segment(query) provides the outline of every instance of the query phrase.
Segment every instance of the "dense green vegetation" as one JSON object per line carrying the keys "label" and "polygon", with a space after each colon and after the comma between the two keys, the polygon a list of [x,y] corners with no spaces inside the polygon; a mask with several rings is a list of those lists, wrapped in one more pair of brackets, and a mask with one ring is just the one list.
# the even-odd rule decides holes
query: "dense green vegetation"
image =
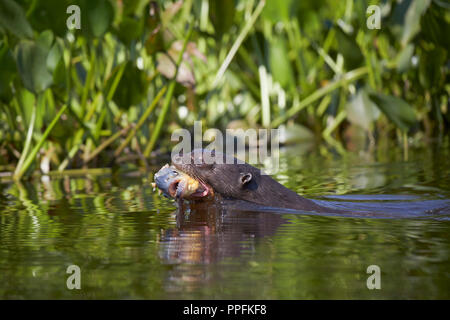
{"label": "dense green vegetation", "polygon": [[[293,130],[299,139],[321,138],[344,151],[350,141],[357,136],[372,144],[383,137],[398,139],[407,145],[407,138],[431,137],[445,133],[449,126],[449,90],[450,6],[442,0],[367,1],[357,0],[335,1],[257,1],[187,0],[183,1],[115,0],[78,1],[68,0],[0,0],[0,171],[11,171],[18,180],[38,168],[44,172],[75,167],[101,167],[133,161],[143,164],[160,148],[169,145],[171,131],[178,127],[188,128],[199,118],[206,127],[275,127],[285,125]],[[372,4],[380,5],[382,18],[380,29],[368,29],[366,9]],[[66,22],[73,12],[67,13],[67,8],[76,3],[81,10],[81,29],[68,30]]]}

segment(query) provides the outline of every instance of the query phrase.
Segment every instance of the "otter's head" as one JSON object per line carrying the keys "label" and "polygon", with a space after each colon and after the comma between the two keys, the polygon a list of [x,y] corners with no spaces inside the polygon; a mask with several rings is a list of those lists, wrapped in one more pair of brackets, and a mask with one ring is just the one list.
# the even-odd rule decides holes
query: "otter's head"
{"label": "otter's head", "polygon": [[254,194],[256,194],[260,184],[261,176],[260,170],[223,153],[204,149],[197,149],[185,155],[173,158],[173,164],[176,169],[187,174],[198,181],[203,185],[207,186],[223,197],[228,198],[247,200],[254,198]]}
{"label": "otter's head", "polygon": [[155,184],[167,198],[195,200],[212,198],[214,194],[212,189],[208,186],[200,181],[191,177],[184,173],[179,171],[174,167],[166,164],[154,175]]}

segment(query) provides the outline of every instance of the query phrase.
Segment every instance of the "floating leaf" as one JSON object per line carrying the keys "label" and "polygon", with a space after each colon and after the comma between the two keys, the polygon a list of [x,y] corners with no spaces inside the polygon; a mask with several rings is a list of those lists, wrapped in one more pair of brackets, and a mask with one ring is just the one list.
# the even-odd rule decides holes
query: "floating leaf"
{"label": "floating leaf", "polygon": [[387,117],[389,119],[400,129],[406,131],[416,123],[416,117],[413,110],[411,106],[402,99],[397,97],[392,96],[379,93],[370,93],[369,97]]}

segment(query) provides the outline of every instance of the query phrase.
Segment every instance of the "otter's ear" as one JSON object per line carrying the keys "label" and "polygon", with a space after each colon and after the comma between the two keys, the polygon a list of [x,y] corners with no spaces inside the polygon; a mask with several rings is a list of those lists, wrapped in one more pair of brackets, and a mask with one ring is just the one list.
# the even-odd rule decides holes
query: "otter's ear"
{"label": "otter's ear", "polygon": [[247,172],[245,173],[240,173],[240,182],[242,186],[243,186],[247,184],[251,181],[252,177],[252,174]]}

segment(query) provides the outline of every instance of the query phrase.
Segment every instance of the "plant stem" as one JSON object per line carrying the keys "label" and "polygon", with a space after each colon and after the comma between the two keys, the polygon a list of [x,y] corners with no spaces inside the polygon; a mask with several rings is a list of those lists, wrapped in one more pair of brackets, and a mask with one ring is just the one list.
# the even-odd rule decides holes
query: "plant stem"
{"label": "plant stem", "polygon": [[127,126],[129,127],[124,128],[107,139],[98,146],[93,152],[89,154],[89,156],[85,158],[84,162],[85,164],[92,160],[95,157],[109,145],[113,142],[118,138],[126,133],[131,127],[132,126]]}
{"label": "plant stem", "polygon": [[187,45],[189,39],[192,33],[193,29],[193,23],[191,23],[187,34],[184,40],[183,46],[179,54],[178,58],[176,62],[176,69],[175,74],[173,78],[169,84],[167,92],[161,112],[157,120],[154,130],[151,135],[149,143],[148,143],[144,152],[144,157],[148,157],[154,149],[155,144],[160,132],[169,108],[171,99],[173,95],[174,90],[179,67],[181,63],[183,55]]}
{"label": "plant stem", "polygon": [[237,38],[223,62],[216,75],[215,79],[213,83],[212,88],[213,89],[217,86],[228,67],[245,38],[263,9],[265,4],[265,0],[261,0],[249,20],[240,33]]}
{"label": "plant stem", "polygon": [[115,152],[113,156],[117,157],[129,143],[136,134],[137,130],[139,130],[141,127],[145,122],[145,121],[152,112],[168,88],[165,85],[158,93],[150,105],[145,111],[140,118],[137,124],[136,125],[130,132],[126,138]]}
{"label": "plant stem", "polygon": [[28,130],[24,147],[17,165],[14,174],[13,178],[16,180],[20,180],[21,175],[20,173],[23,167],[24,162],[29,151],[31,144],[32,137],[34,129],[34,126],[36,118],[36,112],[37,108],[34,104],[32,111],[32,113]]}
{"label": "plant stem", "polygon": [[59,119],[66,109],[67,109],[68,105],[66,103],[60,110],[46,129],[43,135],[36,146],[33,148],[31,152],[27,157],[23,165],[16,171],[14,175],[14,179],[19,180],[21,179],[24,174],[30,166],[35,159],[36,156],[42,146],[46,140],[49,134]]}
{"label": "plant stem", "polygon": [[333,82],[315,91],[304,99],[297,105],[295,105],[288,110],[285,114],[277,118],[272,122],[271,127],[277,127],[291,117],[300,111],[307,106],[319,99],[323,96],[333,91],[337,88],[347,83],[355,80],[363,76],[368,72],[367,67],[360,67],[362,68],[355,69],[344,74],[340,79]]}

